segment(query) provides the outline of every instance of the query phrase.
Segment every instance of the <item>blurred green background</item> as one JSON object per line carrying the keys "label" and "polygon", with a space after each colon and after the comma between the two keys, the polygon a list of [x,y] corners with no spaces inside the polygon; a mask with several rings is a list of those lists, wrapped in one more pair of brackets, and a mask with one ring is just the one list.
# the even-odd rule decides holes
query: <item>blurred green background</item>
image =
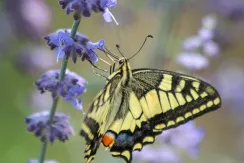
{"label": "blurred green background", "polygon": [[[115,45],[119,44],[124,55],[128,57],[135,53],[141,45],[145,37],[150,33],[155,38],[148,40],[142,51],[131,62],[132,68],[156,68],[182,72],[203,78],[215,86],[223,97],[223,106],[217,111],[204,115],[196,120],[198,126],[203,127],[206,135],[200,146],[200,153],[197,159],[190,159],[187,155],[183,155],[184,162],[211,163],[244,163],[244,142],[243,111],[244,73],[244,62],[243,57],[244,45],[244,3],[238,0],[226,1],[222,0],[227,9],[220,5],[220,0],[123,0],[118,0],[118,5],[111,10],[120,25],[116,27],[115,23],[105,23],[101,14],[93,14],[91,18],[85,18],[81,21],[79,32],[84,33],[91,41],[95,42],[101,38],[105,39],[107,48],[118,54]],[[66,16],[64,11],[60,7],[57,1],[34,0],[37,5],[31,10],[23,12],[23,3],[33,3],[32,0],[27,1],[21,0],[0,1],[1,6],[0,15],[0,120],[1,135],[0,140],[0,163],[15,163],[25,162],[29,159],[38,157],[41,143],[32,134],[27,132],[24,118],[34,112],[49,109],[50,100],[48,96],[42,102],[36,92],[33,96],[34,83],[41,73],[50,68],[59,68],[61,60],[57,63],[53,52],[49,51],[42,38],[60,28],[70,28],[73,21],[72,15]],[[175,59],[182,50],[181,45],[186,38],[196,34],[200,27],[202,18],[209,14],[216,14],[218,19],[217,30],[219,35],[218,42],[220,46],[220,55],[210,59],[210,64],[206,69],[195,71],[190,71],[186,68],[176,63]],[[81,112],[72,108],[70,104],[60,100],[58,110],[71,115],[71,123],[76,133],[67,143],[56,142],[48,147],[47,159],[55,159],[61,163],[84,163],[84,140],[79,136],[79,132],[83,117]],[[82,76],[88,81],[87,92],[83,96],[85,112],[93,98],[99,90],[103,88],[105,81],[93,74],[90,64],[86,62],[78,62],[74,64],[70,62],[68,67]],[[41,62],[52,62],[49,66],[40,70],[29,67],[27,62],[19,64],[19,59],[26,49],[39,46],[46,49],[49,54],[47,58],[38,59],[38,54],[35,59]],[[101,147],[93,163],[105,162],[110,163],[123,162],[123,160],[112,158],[109,152]],[[32,22],[28,24],[20,18],[24,12]],[[32,32],[32,28],[40,28],[39,32]],[[108,68],[104,63],[98,63],[100,67]],[[99,53],[100,57],[105,58],[103,53]],[[242,7],[237,13],[234,9]],[[44,7],[43,12],[39,7]]]}

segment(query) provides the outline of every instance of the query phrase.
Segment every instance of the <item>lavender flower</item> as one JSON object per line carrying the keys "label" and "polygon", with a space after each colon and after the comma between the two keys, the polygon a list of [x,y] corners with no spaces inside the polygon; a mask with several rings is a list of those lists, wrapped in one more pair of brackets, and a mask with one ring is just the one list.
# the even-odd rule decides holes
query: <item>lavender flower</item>
{"label": "lavender flower", "polygon": [[80,85],[74,85],[76,86],[72,87],[69,89],[67,94],[64,99],[67,101],[71,101],[69,102],[74,106],[72,107],[78,108],[82,108],[82,101],[81,99],[77,99],[77,95],[78,97],[79,95],[84,93],[85,92],[85,88],[83,87],[78,86]]}
{"label": "lavender flower", "polygon": [[[35,159],[31,159],[26,162],[27,163],[38,163],[39,161]],[[48,160],[44,161],[44,163],[58,163],[58,161],[54,160]]]}
{"label": "lavender flower", "polygon": [[184,40],[183,45],[183,50],[186,51],[193,51],[195,49],[199,48],[201,46],[202,42],[201,37],[197,36],[192,36]]}
{"label": "lavender flower", "polygon": [[104,10],[103,15],[105,21],[108,22],[112,22],[113,19],[116,24],[116,25],[120,25],[119,24],[113,15],[110,11],[109,8],[111,8],[115,6],[116,6],[117,2],[117,0],[101,0],[101,5]]}
{"label": "lavender flower", "polygon": [[133,155],[138,162],[144,161],[147,163],[170,162],[171,163],[180,163],[181,161],[180,151],[175,149],[181,149],[187,152],[189,156],[193,159],[194,159],[198,156],[199,150],[199,146],[204,137],[204,133],[202,129],[195,126],[194,122],[191,121],[187,123],[176,128],[167,130],[157,137],[156,141],[158,141],[157,145],[153,147],[151,146],[147,146],[140,152],[134,152]]}
{"label": "lavender flower", "polygon": [[175,151],[172,149],[168,148],[164,146],[160,147],[160,149],[156,148],[152,148],[148,146],[147,146],[140,152],[137,151],[133,152],[133,156],[138,163],[142,162],[149,163],[165,163],[163,162],[172,163],[181,163],[181,158],[179,154]]}
{"label": "lavender flower", "polygon": [[194,53],[181,53],[181,54],[177,56],[176,62],[179,64],[184,66],[193,71],[200,70],[208,67],[209,63],[209,60],[207,58],[200,54]]}
{"label": "lavender flower", "polygon": [[202,28],[209,29],[210,30],[214,30],[216,28],[217,24],[217,19],[215,15],[209,14],[210,15],[206,15],[202,20]]}
{"label": "lavender flower", "polygon": [[214,35],[214,31],[210,30],[206,28],[201,28],[198,32],[198,36],[196,37],[199,37],[200,41],[199,47],[198,48],[205,42],[213,39]]}
{"label": "lavender flower", "polygon": [[77,57],[81,57],[82,60],[88,60],[94,63],[98,61],[98,58],[95,49],[100,49],[98,50],[104,51],[103,49],[105,45],[105,41],[102,39],[95,43],[91,42],[85,35],[79,33],[78,32],[73,40],[70,36],[70,32],[72,31],[68,30],[64,29],[65,30],[58,30],[57,32],[53,33],[46,37],[45,38],[47,41],[47,43],[53,51],[54,48],[57,51],[55,52],[57,59],[61,58],[65,56],[66,56],[67,59],[71,54],[72,56],[73,62],[75,63],[77,59]]}
{"label": "lavender flower", "polygon": [[210,4],[213,9],[214,10],[218,12],[226,18],[232,21],[243,21],[244,15],[244,2],[241,0],[230,1],[228,0],[216,0],[214,1],[210,1],[211,4]]}
{"label": "lavender flower", "polygon": [[71,14],[69,13],[74,12],[74,19],[77,20],[80,18],[76,16],[79,15],[86,17],[90,17],[92,12],[93,11],[97,13],[99,12],[103,13],[104,18],[106,22],[111,22],[113,19],[118,26],[118,23],[112,14],[108,9],[113,7],[117,4],[117,0],[60,0],[59,3],[61,5],[62,9],[65,9],[66,7],[66,14]]}
{"label": "lavender flower", "polygon": [[58,79],[59,77],[59,70],[50,70],[45,73],[41,75],[40,79],[36,81],[36,85],[38,90],[42,93],[46,92],[47,91],[51,92],[53,98],[60,96],[64,97],[65,100],[70,102],[76,109],[82,109],[82,100],[77,98],[79,96],[85,92],[86,91],[85,86],[87,83],[87,81],[75,73],[68,70],[66,70],[66,73],[64,78],[60,83]]}
{"label": "lavender flower", "polygon": [[188,152],[188,155],[192,158],[197,158],[199,151],[199,146],[204,137],[204,132],[202,128],[198,128],[194,123],[194,122],[191,121],[187,123],[180,126],[176,128],[165,131],[157,138],[163,143],[167,143],[167,144],[184,150]]}
{"label": "lavender flower", "polygon": [[243,89],[241,88],[244,88],[244,73],[242,65],[243,65],[241,60],[235,60],[237,59],[232,60],[230,59],[222,63],[221,61],[221,63],[216,71],[212,74],[211,81],[213,81],[219,91],[220,94],[222,99],[225,103],[225,107],[230,109],[233,113],[234,112],[238,113],[234,116],[240,116],[242,121],[243,122],[244,122],[243,115],[239,113],[243,113],[244,109],[243,110],[244,102]]}
{"label": "lavender flower", "polygon": [[182,65],[194,71],[203,69],[207,67],[208,67],[209,63],[208,58],[204,55],[211,57],[219,55],[220,51],[219,45],[214,41],[215,31],[217,25],[217,21],[215,16],[213,15],[208,15],[202,19],[202,26],[198,32],[198,34],[190,37],[184,40],[183,45],[183,52],[182,52],[178,55],[176,59],[177,63]]}
{"label": "lavender flower", "polygon": [[217,43],[213,41],[210,41],[206,42],[203,46],[203,52],[209,56],[214,57],[214,56],[218,56],[219,54],[220,49]]}
{"label": "lavender flower", "polygon": [[71,52],[72,51],[70,51],[75,42],[74,41],[70,36],[68,32],[62,31],[57,31],[56,33],[52,33],[47,37],[44,38],[49,42],[47,42],[51,49],[56,49],[55,54],[58,61],[59,58],[63,58],[65,55],[65,53],[68,57]]}
{"label": "lavender flower", "polygon": [[52,143],[57,139],[61,141],[62,142],[66,142],[64,141],[68,140],[69,135],[73,135],[74,134],[72,126],[70,126],[69,120],[69,116],[63,113],[55,113],[52,123],[48,122],[49,114],[49,112],[40,112],[32,114],[25,118],[25,121],[28,126],[27,129],[27,131],[32,132],[34,133],[36,137],[39,137],[41,141],[46,141],[46,140]]}

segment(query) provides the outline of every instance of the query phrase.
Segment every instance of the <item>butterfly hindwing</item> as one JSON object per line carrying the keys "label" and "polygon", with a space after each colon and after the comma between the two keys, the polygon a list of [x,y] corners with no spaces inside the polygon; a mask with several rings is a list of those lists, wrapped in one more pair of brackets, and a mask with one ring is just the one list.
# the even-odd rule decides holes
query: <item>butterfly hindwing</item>
{"label": "butterfly hindwing", "polygon": [[[107,120],[108,122],[110,119],[110,110],[114,100],[115,90],[119,82],[119,77],[115,77],[109,81],[101,92],[95,97],[93,102],[90,107],[84,119],[84,123],[82,125],[82,129],[80,133],[80,135],[84,137],[86,141],[85,158],[87,159],[87,163],[91,162],[94,158],[97,150],[99,147],[101,141],[101,137],[103,136],[106,129]],[[115,99],[118,100],[118,98]]]}
{"label": "butterfly hindwing", "polygon": [[113,156],[118,157],[122,157],[127,162],[131,162],[132,158],[132,152],[135,150],[141,150],[144,145],[153,143],[156,135],[160,134],[164,130],[171,128],[176,127],[205,113],[217,109],[220,105],[220,98],[216,90],[208,84],[198,79],[181,74],[165,71],[149,69],[139,69],[137,70],[133,70],[133,78],[131,83],[128,87],[123,89],[123,100],[118,113],[110,127],[108,129],[107,133],[114,135],[114,141],[110,150]]}

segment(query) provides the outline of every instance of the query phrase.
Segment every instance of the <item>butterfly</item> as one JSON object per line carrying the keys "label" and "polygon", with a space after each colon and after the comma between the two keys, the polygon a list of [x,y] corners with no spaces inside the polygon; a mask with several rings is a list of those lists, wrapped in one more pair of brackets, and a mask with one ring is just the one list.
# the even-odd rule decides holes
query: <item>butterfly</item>
{"label": "butterfly", "polygon": [[156,136],[160,134],[165,130],[176,127],[200,116],[208,112],[215,110],[221,106],[221,99],[217,91],[209,84],[201,80],[191,76],[169,71],[145,68],[141,69],[131,69],[128,58],[122,57],[117,61],[118,69],[113,65],[111,69],[111,73],[105,86],[97,95],[91,105],[84,119],[80,135],[84,137],[86,142],[85,157],[87,163],[89,163],[93,160],[98,149],[101,143],[106,147],[110,148],[111,156],[123,158],[128,163],[132,163],[132,152],[136,150],[141,151],[144,145],[154,143]]}

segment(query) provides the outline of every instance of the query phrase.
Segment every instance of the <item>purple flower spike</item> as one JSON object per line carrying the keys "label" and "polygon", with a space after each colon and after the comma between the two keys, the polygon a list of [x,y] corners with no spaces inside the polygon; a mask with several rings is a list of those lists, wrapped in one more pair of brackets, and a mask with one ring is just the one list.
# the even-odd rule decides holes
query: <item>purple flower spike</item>
{"label": "purple flower spike", "polygon": [[48,141],[52,143],[57,139],[61,141],[62,142],[66,142],[64,141],[68,140],[69,135],[73,135],[74,133],[73,129],[69,122],[69,116],[63,113],[55,113],[52,123],[48,123],[49,116],[49,112],[40,112],[32,114],[25,118],[25,123],[28,125],[27,130],[34,133],[36,137],[39,137],[41,141],[47,140]]}
{"label": "purple flower spike", "polygon": [[58,61],[59,58],[63,58],[66,54],[68,57],[70,53],[70,49],[74,44],[74,40],[71,38],[69,33],[65,31],[57,31],[56,33],[52,33],[47,37],[44,38],[47,40],[47,44],[52,48],[50,49],[56,49],[55,54]]}
{"label": "purple flower spike", "polygon": [[105,41],[102,39],[95,43],[91,42],[86,36],[80,33],[77,33],[73,40],[70,36],[70,30],[65,29],[63,30],[58,30],[57,32],[53,33],[46,37],[45,38],[47,41],[47,43],[53,51],[54,48],[57,51],[55,52],[57,59],[61,58],[65,56],[66,56],[67,59],[71,54],[72,56],[73,62],[76,63],[78,57],[82,59],[84,62],[84,60],[88,60],[94,63],[98,61],[98,58],[95,49],[97,49],[101,51],[104,51]]}
{"label": "purple flower spike", "polygon": [[199,30],[197,35],[192,36],[184,40],[183,45],[183,52],[182,52],[177,56],[176,60],[179,64],[183,65],[189,69],[193,71],[196,70],[200,70],[206,68],[209,64],[209,60],[204,56],[206,55],[211,57],[220,55],[220,49],[218,44],[214,41],[215,35],[215,30],[217,26],[217,20],[215,16],[213,15],[206,15],[202,20],[202,26]]}
{"label": "purple flower spike", "polygon": [[188,155],[194,159],[196,159],[198,156],[199,150],[199,146],[202,141],[204,137],[204,132],[202,128],[199,128],[195,126],[194,122],[189,122],[187,123],[182,125],[176,128],[168,130],[163,133],[159,136],[159,140],[162,142],[167,144],[184,150],[188,152]]}
{"label": "purple flower spike", "polygon": [[99,40],[98,42],[94,43],[90,41],[87,43],[88,49],[93,50],[98,49],[102,51],[104,50],[105,42],[103,39]]}
{"label": "purple flower spike", "polygon": [[141,163],[141,162],[150,163],[165,163],[163,162],[172,163],[180,163],[182,162],[180,156],[177,152],[172,149],[168,148],[164,146],[159,148],[152,148],[147,146],[140,152],[136,152],[138,151],[133,152],[133,157],[135,158],[136,162]]}
{"label": "purple flower spike", "polygon": [[[26,162],[27,163],[38,163],[40,161],[35,159],[31,159]],[[54,160],[48,160],[44,161],[44,163],[60,163],[58,161]]]}
{"label": "purple flower spike", "polygon": [[[100,13],[98,12],[103,13],[105,21],[107,22],[111,22],[113,19],[118,26],[118,24],[116,20],[109,10],[109,8],[110,8],[114,7],[117,3],[117,0],[60,0],[59,3],[61,5],[62,9],[66,9],[66,14],[74,13],[74,19],[77,20],[82,16],[86,17],[90,17],[92,13],[93,12]],[[76,16],[79,15],[81,15],[80,16]]]}
{"label": "purple flower spike", "polygon": [[205,43],[203,49],[205,54],[212,57],[213,56],[218,56],[220,51],[218,44],[212,41],[208,41],[210,42]]}
{"label": "purple flower spike", "polygon": [[202,45],[202,41],[200,37],[198,36],[192,36],[184,40],[183,45],[183,49],[186,51],[191,51],[195,49],[200,47]]}
{"label": "purple flower spike", "polygon": [[117,0],[101,0],[101,5],[104,10],[103,15],[105,21],[110,23],[110,21],[111,23],[113,19],[114,21],[116,24],[116,25],[120,25],[119,24],[113,15],[110,11],[109,8],[111,8],[117,5]]}
{"label": "purple flower spike", "polygon": [[67,101],[68,101],[72,104],[74,108],[81,110],[82,108],[82,101],[81,99],[77,99],[77,97],[84,93],[86,91],[85,87],[82,87],[78,85],[73,86],[75,87],[70,88],[67,94],[64,99]]}
{"label": "purple flower spike", "polygon": [[179,55],[178,55],[176,59],[177,63],[182,65],[193,71],[200,70],[208,67],[209,63],[208,59],[202,55],[197,53],[183,53]]}
{"label": "purple flower spike", "polygon": [[193,123],[192,121],[187,123],[176,128],[170,129],[165,131],[160,135],[157,137],[156,141],[158,141],[160,145],[156,145],[153,147],[147,146],[140,152],[134,152],[133,155],[138,162],[153,163],[163,162],[176,163],[181,163],[181,152],[179,151],[183,150],[187,152],[189,156],[193,159],[197,159],[199,151],[199,146],[202,141],[204,137],[204,133],[203,129],[195,126],[194,121]]}
{"label": "purple flower spike", "polygon": [[76,109],[82,109],[82,100],[77,98],[86,91],[85,86],[87,85],[87,81],[86,80],[75,73],[68,70],[66,70],[66,73],[64,78],[60,83],[58,79],[59,77],[59,70],[50,70],[45,73],[41,75],[40,79],[36,81],[36,85],[38,90],[42,93],[47,92],[45,91],[51,92],[53,98],[60,96],[64,97],[65,100],[70,102]]}

